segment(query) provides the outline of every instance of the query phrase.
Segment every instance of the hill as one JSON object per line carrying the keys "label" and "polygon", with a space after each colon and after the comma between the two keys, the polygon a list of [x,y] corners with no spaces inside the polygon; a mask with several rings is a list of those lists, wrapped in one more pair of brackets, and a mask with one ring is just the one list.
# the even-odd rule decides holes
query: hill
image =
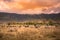
{"label": "hill", "polygon": [[39,20],[43,19],[50,20],[48,19],[57,20],[59,21],[60,19],[60,13],[54,14],[32,14],[34,15],[28,14],[20,14],[12,13],[0,12],[0,21],[19,21],[32,20]]}

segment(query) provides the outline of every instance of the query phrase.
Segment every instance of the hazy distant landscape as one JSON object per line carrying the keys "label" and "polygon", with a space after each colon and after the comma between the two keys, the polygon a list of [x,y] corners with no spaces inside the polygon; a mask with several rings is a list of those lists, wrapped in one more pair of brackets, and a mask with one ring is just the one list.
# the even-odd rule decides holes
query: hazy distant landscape
{"label": "hazy distant landscape", "polygon": [[0,20],[3,21],[23,21],[36,20],[49,20],[60,21],[60,13],[56,13],[55,15],[55,13],[49,14],[43,14],[45,13],[39,14],[22,14],[10,13],[4,12],[0,12]]}
{"label": "hazy distant landscape", "polygon": [[60,13],[54,14],[55,13],[49,14],[42,14],[44,13],[40,14],[32,14],[34,15],[28,14],[22,14],[10,13],[0,12],[0,40],[60,40]]}

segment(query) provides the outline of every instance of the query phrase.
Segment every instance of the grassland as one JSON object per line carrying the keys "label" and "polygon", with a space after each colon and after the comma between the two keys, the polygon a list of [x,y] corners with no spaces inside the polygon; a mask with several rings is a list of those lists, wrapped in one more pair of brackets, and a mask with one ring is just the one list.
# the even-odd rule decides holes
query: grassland
{"label": "grassland", "polygon": [[0,40],[60,40],[60,23],[56,23],[55,21],[55,23],[50,21],[48,22],[12,22],[4,23],[0,23]]}

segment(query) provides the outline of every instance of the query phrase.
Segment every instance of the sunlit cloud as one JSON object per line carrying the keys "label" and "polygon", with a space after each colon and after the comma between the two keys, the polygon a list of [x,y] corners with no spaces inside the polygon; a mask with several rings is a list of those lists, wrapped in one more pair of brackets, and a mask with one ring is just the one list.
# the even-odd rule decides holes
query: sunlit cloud
{"label": "sunlit cloud", "polygon": [[26,13],[30,14],[34,13],[33,14],[37,13],[35,14],[42,13],[50,13],[59,12],[60,10],[60,0],[0,0],[0,9],[1,11],[12,12],[21,13],[22,15],[22,13],[26,14]]}

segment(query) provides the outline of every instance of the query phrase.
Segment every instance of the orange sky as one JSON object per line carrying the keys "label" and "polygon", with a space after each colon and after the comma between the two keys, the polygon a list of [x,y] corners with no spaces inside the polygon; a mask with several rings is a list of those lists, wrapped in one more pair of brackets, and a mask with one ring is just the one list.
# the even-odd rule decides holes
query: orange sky
{"label": "orange sky", "polygon": [[27,14],[31,13],[29,14],[36,13],[43,13],[41,12],[45,13],[58,12],[60,11],[60,0],[0,0],[0,11],[10,12],[23,13],[29,13]]}

